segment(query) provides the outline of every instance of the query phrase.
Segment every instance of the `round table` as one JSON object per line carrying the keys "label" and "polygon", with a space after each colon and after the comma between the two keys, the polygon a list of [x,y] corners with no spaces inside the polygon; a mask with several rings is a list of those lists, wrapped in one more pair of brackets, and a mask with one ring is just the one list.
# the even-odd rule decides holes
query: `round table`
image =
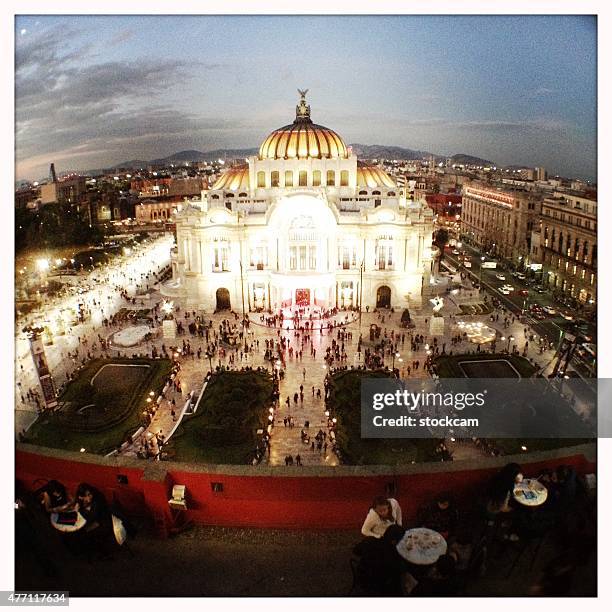
{"label": "round table", "polygon": [[441,555],[445,554],[447,550],[447,543],[443,536],[436,531],[426,528],[415,528],[407,531],[396,547],[399,554],[408,562],[417,565],[431,565],[435,563]]}
{"label": "round table", "polygon": [[77,511],[77,521],[73,524],[62,524],[57,522],[59,517],[59,513],[51,513],[51,523],[53,527],[59,531],[66,533],[76,532],[85,526],[87,520]]}
{"label": "round table", "polygon": [[515,484],[513,492],[514,499],[521,505],[531,507],[537,507],[543,504],[546,500],[548,496],[548,492],[546,488],[542,483],[535,479],[523,479],[522,482]]}

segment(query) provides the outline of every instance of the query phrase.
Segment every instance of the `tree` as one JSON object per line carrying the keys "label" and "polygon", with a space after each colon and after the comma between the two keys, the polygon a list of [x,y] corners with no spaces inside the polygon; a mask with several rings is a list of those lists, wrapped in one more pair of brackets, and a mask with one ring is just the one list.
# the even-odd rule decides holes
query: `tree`
{"label": "tree", "polygon": [[449,240],[449,234],[448,230],[444,228],[439,228],[435,234],[434,239],[434,245],[440,249],[440,261],[442,261],[444,254],[444,247],[448,244]]}

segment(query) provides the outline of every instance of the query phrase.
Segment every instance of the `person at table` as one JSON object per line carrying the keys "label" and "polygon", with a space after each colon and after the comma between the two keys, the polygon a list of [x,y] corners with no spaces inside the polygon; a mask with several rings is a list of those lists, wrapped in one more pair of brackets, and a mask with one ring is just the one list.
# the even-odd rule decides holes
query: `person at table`
{"label": "person at table", "polygon": [[394,524],[402,526],[402,513],[398,502],[393,498],[388,498],[380,496],[375,498],[362,526],[361,532],[363,536],[368,537],[381,538],[389,526]]}
{"label": "person at table", "polygon": [[424,578],[420,580],[414,589],[412,590],[411,595],[418,596],[431,596],[435,597],[452,596],[457,594],[461,587],[461,579],[458,575],[456,569],[456,561],[451,555],[446,554],[439,557],[436,563]]}
{"label": "person at table", "polygon": [[68,494],[65,486],[56,480],[50,480],[40,492],[40,501],[46,512],[50,514],[64,511],[72,508],[73,501]]}
{"label": "person at table", "polygon": [[357,577],[361,586],[377,594],[386,595],[401,595],[401,577],[407,570],[406,562],[397,551],[397,545],[405,535],[405,529],[398,524],[390,524],[381,538],[367,537],[354,548],[354,552],[359,558],[357,569]]}
{"label": "person at table", "polygon": [[439,532],[446,540],[450,535],[455,533],[459,518],[458,511],[449,493],[444,492],[438,495],[435,500],[431,503],[421,507],[417,513],[419,525],[433,530]]}
{"label": "person at table", "polygon": [[487,494],[486,509],[487,517],[492,520],[501,513],[506,513],[512,511],[513,507],[511,504],[512,497],[515,485],[523,481],[523,477],[520,466],[515,463],[510,463],[503,467],[491,480],[488,487]]}
{"label": "person at table", "polygon": [[82,543],[88,555],[99,554],[102,558],[110,556],[110,546],[113,541],[112,521],[110,512],[103,495],[92,486],[86,483],[82,483],[77,487],[75,508],[79,511],[86,521],[85,526],[79,531]]}

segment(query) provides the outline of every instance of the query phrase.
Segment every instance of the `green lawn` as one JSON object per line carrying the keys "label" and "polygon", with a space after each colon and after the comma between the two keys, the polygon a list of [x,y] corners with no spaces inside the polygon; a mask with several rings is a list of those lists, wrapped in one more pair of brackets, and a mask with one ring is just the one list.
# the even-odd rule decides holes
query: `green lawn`
{"label": "green lawn", "polygon": [[272,385],[271,377],[267,372],[249,371],[242,372],[226,371],[214,375],[210,381],[199,404],[196,414],[185,419],[169,442],[168,449],[170,456],[178,461],[223,464],[245,464],[257,445],[257,429],[266,428],[268,421],[268,409],[271,405]]}
{"label": "green lawn", "polygon": [[382,371],[349,370],[332,376],[330,396],[328,404],[332,415],[337,418],[336,429],[337,443],[341,452],[343,463],[354,465],[404,465],[413,463],[437,460],[434,451],[440,440],[432,439],[361,439],[361,378],[387,378],[389,373]]}
{"label": "green lawn", "polygon": [[[526,359],[521,357],[504,355],[477,354],[473,355],[460,355],[439,357],[435,361],[435,366],[441,378],[462,378],[466,374],[472,378],[511,378],[516,376],[515,372],[500,360],[504,360],[508,362],[525,378],[533,376],[536,370],[532,364]],[[527,439],[505,438],[490,439],[491,443],[505,455],[519,455],[525,452],[550,450],[592,442],[594,440],[581,438],[537,438]],[[581,430],[579,418],[568,411],[567,418],[576,418],[576,431]],[[467,361],[479,361],[483,363],[471,364],[461,363]],[[527,451],[522,450],[523,446],[527,447]]]}
{"label": "green lawn", "polygon": [[[55,414],[42,414],[28,431],[26,441],[38,445],[75,451],[85,448],[87,452],[104,454],[114,449],[141,425],[142,411],[151,390],[157,398],[171,371],[172,365],[170,360],[127,359],[93,359],[67,387],[60,398],[60,404],[65,403]],[[90,380],[99,372],[92,386]],[[137,367],[116,367],[120,365],[133,365]],[[84,408],[92,404],[92,408]]]}
{"label": "green lawn", "polygon": [[[512,366],[523,378],[529,378],[536,372],[536,368],[525,358],[513,355],[476,353],[467,355],[439,356],[434,361],[434,366],[440,378],[464,378],[466,375],[471,378],[516,378],[516,373],[508,364]],[[469,363],[475,361],[482,362],[477,364]]]}

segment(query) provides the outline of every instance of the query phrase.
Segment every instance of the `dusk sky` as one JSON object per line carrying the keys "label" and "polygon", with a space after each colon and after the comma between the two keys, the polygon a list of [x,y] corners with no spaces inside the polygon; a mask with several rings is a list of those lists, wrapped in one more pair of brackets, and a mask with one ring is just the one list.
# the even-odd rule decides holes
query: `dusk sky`
{"label": "dusk sky", "polygon": [[104,167],[130,159],[153,159],[186,149],[242,148],[259,146],[269,132],[294,120],[298,88],[308,88],[313,121],[334,129],[349,143],[396,145],[446,155],[465,152],[503,164],[543,165],[552,173],[596,179],[596,18],[555,16],[431,17],[427,16],[373,17],[226,17],[194,16],[159,17],[29,16],[16,19],[16,178],[33,180],[47,175],[52,160],[58,171]]}

